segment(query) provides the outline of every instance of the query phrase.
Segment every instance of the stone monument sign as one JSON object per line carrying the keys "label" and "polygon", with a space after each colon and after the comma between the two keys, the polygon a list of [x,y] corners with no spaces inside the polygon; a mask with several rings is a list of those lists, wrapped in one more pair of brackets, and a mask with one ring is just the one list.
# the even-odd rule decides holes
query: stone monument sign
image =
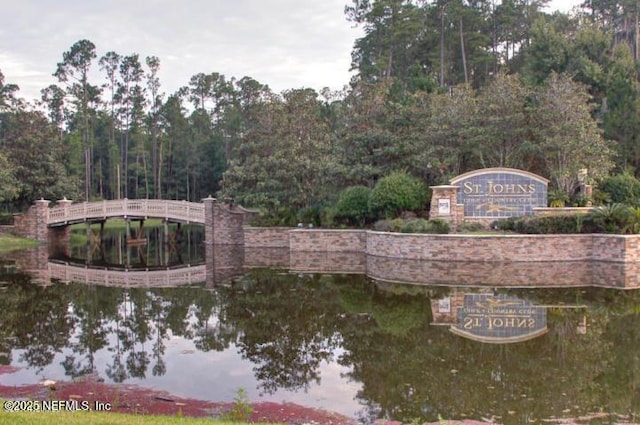
{"label": "stone monument sign", "polygon": [[431,207],[430,218],[444,219],[458,224],[467,219],[484,219],[494,220],[500,218],[528,215],[532,215],[535,207],[547,207],[547,189],[549,180],[535,174],[526,171],[508,168],[486,168],[462,174],[452,179],[450,185],[434,186]]}
{"label": "stone monument sign", "polygon": [[496,218],[529,215],[533,214],[533,207],[547,207],[547,186],[549,181],[535,174],[520,170],[505,168],[488,168],[465,173],[451,180],[451,185],[458,186],[457,199],[459,204],[464,204],[464,217],[485,218]]}

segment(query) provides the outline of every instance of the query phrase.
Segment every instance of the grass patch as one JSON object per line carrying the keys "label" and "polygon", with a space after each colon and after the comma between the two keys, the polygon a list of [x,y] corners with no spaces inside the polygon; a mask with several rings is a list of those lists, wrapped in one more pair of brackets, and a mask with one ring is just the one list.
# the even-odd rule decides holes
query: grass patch
{"label": "grass patch", "polygon": [[175,416],[145,415],[138,415],[117,413],[89,411],[67,412],[63,411],[59,412],[3,412],[0,412],[0,425],[52,425],[56,424],[75,425],[181,425],[226,425],[243,424],[243,422],[235,422],[219,420],[215,420],[210,418],[194,418]]}
{"label": "grass patch", "polygon": [[0,235],[0,253],[6,253],[8,252],[22,249],[35,247],[39,245],[37,241],[30,239],[13,236],[5,235]]}

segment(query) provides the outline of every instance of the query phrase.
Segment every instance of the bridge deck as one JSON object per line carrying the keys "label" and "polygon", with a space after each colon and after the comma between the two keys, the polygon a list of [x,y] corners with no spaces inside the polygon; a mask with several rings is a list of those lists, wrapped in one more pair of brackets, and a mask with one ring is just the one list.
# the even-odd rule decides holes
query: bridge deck
{"label": "bridge deck", "polygon": [[49,209],[47,222],[47,226],[58,226],[87,221],[98,220],[117,217],[126,218],[160,218],[173,221],[204,224],[204,204],[185,201],[157,200],[151,199],[133,200],[123,199],[121,200],[113,200],[74,204],[67,206],[57,206]]}

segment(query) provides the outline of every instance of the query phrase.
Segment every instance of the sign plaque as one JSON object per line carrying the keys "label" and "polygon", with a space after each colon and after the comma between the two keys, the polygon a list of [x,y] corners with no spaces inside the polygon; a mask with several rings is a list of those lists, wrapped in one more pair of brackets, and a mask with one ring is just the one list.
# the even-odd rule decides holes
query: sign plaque
{"label": "sign plaque", "polygon": [[441,215],[450,215],[451,211],[450,203],[450,199],[438,199],[438,214]]}
{"label": "sign plaque", "polygon": [[458,186],[458,203],[464,204],[464,217],[489,218],[494,218],[531,215],[534,207],[547,207],[547,188],[549,181],[541,176],[525,171],[507,168],[486,168],[462,174],[451,180],[452,185]]}

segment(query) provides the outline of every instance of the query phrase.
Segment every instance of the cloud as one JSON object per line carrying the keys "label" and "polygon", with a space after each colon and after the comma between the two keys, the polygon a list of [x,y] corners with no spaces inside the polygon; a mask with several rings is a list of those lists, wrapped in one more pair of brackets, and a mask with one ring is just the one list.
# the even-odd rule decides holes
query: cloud
{"label": "cloud", "polygon": [[[5,4],[5,16],[11,16],[0,30],[0,67],[8,82],[21,85],[20,95],[28,99],[38,97],[41,89],[56,82],[52,74],[65,51],[81,38],[94,42],[99,57],[111,50],[123,55],[138,53],[142,61],[147,56],[158,56],[161,62],[160,75],[163,91],[170,93],[187,84],[191,76],[200,73],[220,72],[228,78],[250,76],[277,91],[305,86],[320,89],[325,86],[338,88],[349,82],[350,54],[355,39],[361,36],[361,30],[352,28],[343,15],[344,0],[234,0],[189,0],[179,3],[172,0],[91,0],[67,0],[56,2],[45,0],[27,0]],[[98,75],[96,59],[93,84],[102,83],[103,74]]]}

